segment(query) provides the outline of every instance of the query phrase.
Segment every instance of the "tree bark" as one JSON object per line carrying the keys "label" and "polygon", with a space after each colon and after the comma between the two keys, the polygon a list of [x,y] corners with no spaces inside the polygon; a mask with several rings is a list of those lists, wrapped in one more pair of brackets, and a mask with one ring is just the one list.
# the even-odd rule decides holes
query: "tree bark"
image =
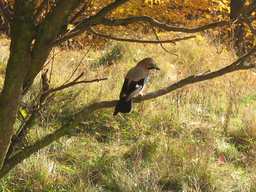
{"label": "tree bark", "polygon": [[0,167],[2,167],[4,162],[7,151],[9,147],[11,138],[13,134],[13,125],[15,121],[19,102],[20,94],[21,96],[23,82],[31,61],[31,43],[32,43],[34,27],[32,13],[33,15],[33,4],[31,0],[24,1],[22,0],[16,0],[15,9],[15,17],[11,25],[11,39],[10,56],[8,62],[6,71],[6,75],[3,89],[0,96],[0,161]]}

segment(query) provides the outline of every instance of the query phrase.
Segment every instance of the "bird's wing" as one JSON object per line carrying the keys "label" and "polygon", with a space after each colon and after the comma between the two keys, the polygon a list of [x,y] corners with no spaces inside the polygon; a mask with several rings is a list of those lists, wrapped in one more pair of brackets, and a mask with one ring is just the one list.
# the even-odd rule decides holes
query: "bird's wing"
{"label": "bird's wing", "polygon": [[123,84],[120,94],[119,98],[120,96],[120,99],[123,98],[127,97],[126,96],[127,91],[128,89],[129,81],[126,77]]}
{"label": "bird's wing", "polygon": [[133,81],[126,78],[123,85],[120,95],[120,100],[121,98],[124,99],[129,100],[134,97],[138,95],[142,90],[144,86],[145,81],[145,77],[144,79],[141,79],[137,81]]}

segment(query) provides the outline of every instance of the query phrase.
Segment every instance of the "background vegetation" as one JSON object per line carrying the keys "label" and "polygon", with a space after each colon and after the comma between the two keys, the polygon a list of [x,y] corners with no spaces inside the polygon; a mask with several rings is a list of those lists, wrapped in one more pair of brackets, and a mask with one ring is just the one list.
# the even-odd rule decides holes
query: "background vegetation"
{"label": "background vegetation", "polygon": [[[138,191],[184,191],[203,192],[210,191],[229,192],[233,191],[250,192],[256,191],[256,176],[255,172],[256,162],[256,153],[255,134],[256,124],[255,111],[256,99],[255,84],[256,78],[253,71],[239,72],[206,82],[201,83],[181,89],[158,99],[137,104],[132,114],[118,116],[114,118],[112,109],[104,110],[91,114],[87,121],[83,123],[80,129],[32,156],[19,165],[6,177],[2,180],[0,185],[1,191],[117,191],[123,192]],[[123,77],[127,70],[141,59],[147,56],[152,56],[159,64],[161,71],[151,74],[150,83],[146,91],[155,90],[189,75],[215,69],[236,59],[235,53],[230,49],[225,49],[219,44],[213,44],[207,36],[198,35],[197,38],[166,46],[172,54],[166,52],[157,45],[148,45],[110,42],[100,49],[95,50],[87,48],[80,50],[67,50],[55,49],[56,54],[52,71],[52,86],[60,85],[70,76],[70,72],[81,62],[79,68],[76,73],[86,72],[88,79],[98,77],[108,77],[109,80],[87,85],[78,85],[58,93],[41,113],[39,118],[30,131],[27,142],[32,142],[52,131],[59,124],[71,113],[77,110],[85,103],[91,103],[95,101],[117,98],[123,81]],[[2,46],[1,53],[2,57],[1,71],[3,71],[6,60],[5,56],[8,46]],[[31,92],[35,91],[41,87],[40,78],[38,78]],[[31,97],[26,98],[28,103],[33,97],[31,93]],[[81,61],[87,52],[87,57]]]}

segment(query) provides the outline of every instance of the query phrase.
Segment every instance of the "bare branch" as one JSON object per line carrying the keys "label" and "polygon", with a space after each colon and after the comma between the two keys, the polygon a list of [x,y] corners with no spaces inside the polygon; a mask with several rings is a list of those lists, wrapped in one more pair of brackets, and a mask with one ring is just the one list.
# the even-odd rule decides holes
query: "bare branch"
{"label": "bare branch", "polygon": [[109,26],[115,26],[126,25],[139,22],[144,22],[148,23],[153,26],[164,30],[167,31],[180,32],[189,33],[193,33],[200,32],[205,30],[214,28],[218,27],[222,27],[230,24],[230,22],[228,21],[220,21],[211,23],[197,27],[193,28],[179,27],[172,26],[168,24],[161,22],[151,17],[147,16],[132,16],[127,18],[121,19],[108,19],[104,18],[101,22],[101,24]]}
{"label": "bare branch", "polygon": [[169,40],[143,40],[135,39],[131,39],[116,37],[109,35],[98,32],[97,32],[93,29],[91,27],[90,32],[93,33],[95,35],[96,35],[103,38],[119,41],[131,42],[140,43],[157,44],[170,43],[174,43],[180,41],[189,39],[197,37],[195,35],[191,36],[184,37],[180,38],[177,38]]}
{"label": "bare branch", "polygon": [[[229,73],[240,70],[246,70],[251,69],[256,67],[254,64],[245,65],[243,64],[245,60],[246,59],[250,56],[256,52],[256,47],[254,47],[254,48],[231,64],[225,67],[215,71],[196,75],[192,75],[173,84],[167,87],[158,90],[147,94],[141,97],[134,98],[134,102],[139,103],[139,102],[152,99],[168,94],[173,91],[191,84],[208,80],[218,77],[222,76]],[[96,110],[104,108],[109,108],[115,106],[115,105],[117,101],[113,100],[114,101],[105,101],[97,103],[95,103],[89,106],[84,108],[85,109],[79,113],[82,117],[86,116],[86,115],[89,111],[90,113]]]}
{"label": "bare branch", "polygon": [[96,82],[107,80],[109,78],[98,78],[100,79],[86,80],[76,81],[76,80],[69,83],[63,85],[59,87],[51,89],[48,89],[50,90],[45,93],[50,94],[54,92],[60,91],[64,89],[68,88],[75,85],[82,84],[86,84]]}

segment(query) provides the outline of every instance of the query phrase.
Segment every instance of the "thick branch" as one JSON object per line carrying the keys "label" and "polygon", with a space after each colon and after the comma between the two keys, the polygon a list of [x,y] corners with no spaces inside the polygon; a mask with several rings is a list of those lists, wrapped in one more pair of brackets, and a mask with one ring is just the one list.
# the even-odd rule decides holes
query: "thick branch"
{"label": "thick branch", "polygon": [[[27,158],[34,153],[45,147],[55,141],[64,136],[69,134],[74,128],[79,127],[80,124],[85,118],[89,114],[97,110],[107,108],[111,108],[115,106],[117,100],[110,101],[104,101],[92,104],[86,107],[82,110],[73,116],[67,124],[58,129],[54,132],[46,136],[40,140],[29,146],[24,148],[22,151],[18,152],[14,155],[5,163],[3,167],[0,171],[0,178],[10,171],[13,167]],[[152,99],[168,94],[173,91],[191,84],[204,81],[211,79],[216,78],[229,73],[240,70],[247,70],[255,67],[256,66],[251,64],[249,65],[243,65],[245,59],[251,55],[256,52],[256,48],[253,48],[252,50],[231,64],[225,67],[215,71],[204,74],[194,75],[190,76],[175,83],[169,86],[153,92],[149,93],[144,96],[135,98],[134,101],[137,103],[147,100]]]}
{"label": "thick branch", "polygon": [[169,40],[148,40],[132,39],[116,37],[109,35],[98,32],[97,33],[94,29],[90,29],[90,32],[94,33],[93,34],[103,38],[119,41],[130,42],[140,43],[157,44],[170,43],[174,43],[180,41],[189,39],[197,37],[195,35],[191,36],[184,37],[180,38],[177,38]]}

